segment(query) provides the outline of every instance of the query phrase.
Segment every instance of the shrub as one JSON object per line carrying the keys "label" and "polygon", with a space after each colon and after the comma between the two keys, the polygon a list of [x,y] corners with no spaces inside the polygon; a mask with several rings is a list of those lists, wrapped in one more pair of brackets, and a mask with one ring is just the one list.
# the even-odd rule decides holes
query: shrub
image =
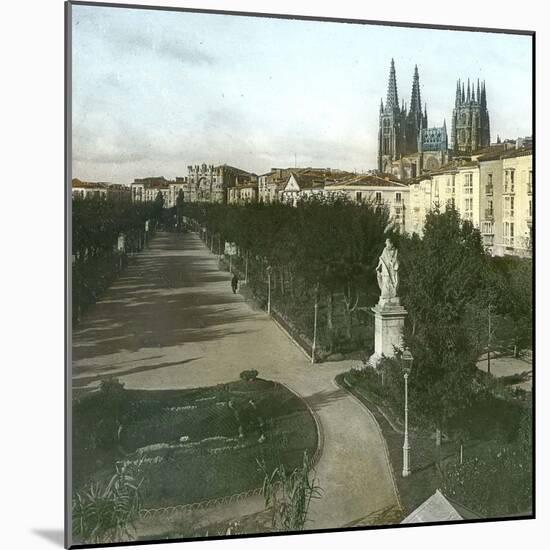
{"label": "shrub", "polygon": [[92,484],[74,495],[72,516],[73,526],[73,534],[81,543],[99,544],[135,540],[134,523],[138,518],[141,507],[140,487],[143,481],[139,474],[141,462],[137,463],[116,463],[116,471],[106,486],[99,483]]}
{"label": "shrub", "polygon": [[255,381],[258,375],[258,371],[256,369],[252,369],[250,370],[245,370],[240,373],[240,378],[245,381]]}
{"label": "shrub", "polygon": [[265,462],[258,462],[260,471],[264,474],[262,493],[264,497],[266,509],[270,509],[272,513],[272,527],[277,530],[295,531],[304,529],[310,505],[312,499],[317,499],[321,497],[321,488],[317,486],[315,478],[311,480],[308,473],[311,465],[306,451],[304,452],[302,466],[288,473],[282,464],[270,473],[267,470]]}

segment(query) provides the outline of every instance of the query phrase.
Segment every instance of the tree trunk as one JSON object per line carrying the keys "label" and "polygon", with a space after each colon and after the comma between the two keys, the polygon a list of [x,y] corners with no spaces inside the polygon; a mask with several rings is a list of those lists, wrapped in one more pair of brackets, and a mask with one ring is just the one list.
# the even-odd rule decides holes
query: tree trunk
{"label": "tree trunk", "polygon": [[352,337],[352,313],[347,306],[347,304],[344,305],[346,305],[345,309],[346,327],[346,337],[349,341]]}
{"label": "tree trunk", "polygon": [[329,333],[332,333],[334,327],[333,322],[333,317],[334,299],[333,292],[329,291],[327,298],[327,327],[329,331]]}

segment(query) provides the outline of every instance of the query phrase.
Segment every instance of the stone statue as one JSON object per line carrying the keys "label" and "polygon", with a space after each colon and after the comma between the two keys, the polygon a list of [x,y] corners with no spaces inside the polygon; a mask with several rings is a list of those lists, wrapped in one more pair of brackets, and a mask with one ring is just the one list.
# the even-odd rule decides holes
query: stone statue
{"label": "stone statue", "polygon": [[399,299],[397,295],[399,280],[398,273],[399,267],[398,252],[389,238],[386,241],[386,245],[380,257],[376,268],[378,284],[380,288],[381,292],[379,303],[382,305],[387,303],[399,305]]}

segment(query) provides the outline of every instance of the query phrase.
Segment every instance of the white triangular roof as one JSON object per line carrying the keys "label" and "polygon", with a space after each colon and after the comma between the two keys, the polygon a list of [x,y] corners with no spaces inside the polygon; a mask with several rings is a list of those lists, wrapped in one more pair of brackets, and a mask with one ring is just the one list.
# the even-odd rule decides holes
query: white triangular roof
{"label": "white triangular roof", "polygon": [[462,520],[464,519],[458,512],[448,499],[437,489],[434,494],[425,501],[400,523],[404,524],[411,524],[431,522],[440,522]]}

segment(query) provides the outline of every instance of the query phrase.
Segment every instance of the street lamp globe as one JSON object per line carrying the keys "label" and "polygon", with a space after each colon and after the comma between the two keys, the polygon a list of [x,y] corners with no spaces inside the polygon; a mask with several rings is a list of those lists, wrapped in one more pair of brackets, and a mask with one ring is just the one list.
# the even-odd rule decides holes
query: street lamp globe
{"label": "street lamp globe", "polygon": [[403,352],[402,354],[403,370],[405,374],[409,375],[412,369],[413,360],[414,360],[413,356],[408,347],[406,347]]}

